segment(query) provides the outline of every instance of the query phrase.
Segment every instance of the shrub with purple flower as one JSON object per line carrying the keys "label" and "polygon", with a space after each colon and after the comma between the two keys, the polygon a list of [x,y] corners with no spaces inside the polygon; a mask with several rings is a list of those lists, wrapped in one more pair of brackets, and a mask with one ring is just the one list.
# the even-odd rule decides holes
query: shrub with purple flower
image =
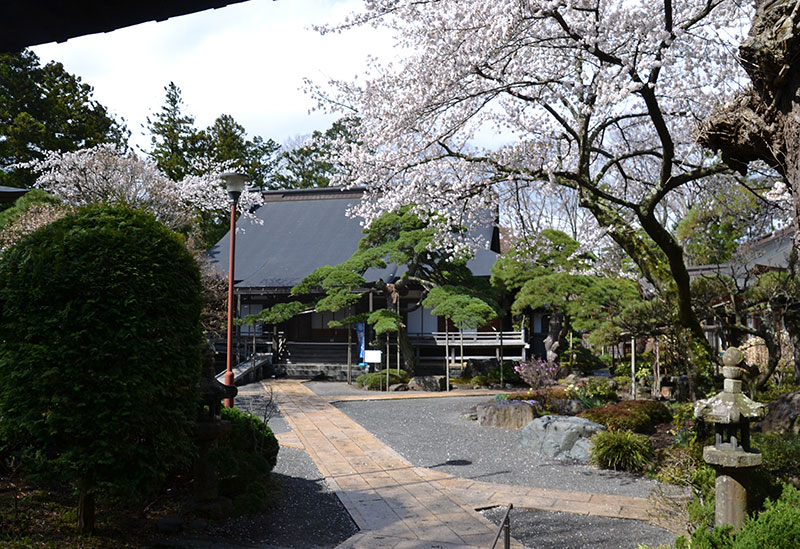
{"label": "shrub with purple flower", "polygon": [[545,361],[537,358],[532,358],[531,360],[519,363],[515,366],[515,370],[520,377],[534,390],[542,389],[555,384],[557,380],[556,375],[558,370],[558,366],[554,364],[550,365]]}

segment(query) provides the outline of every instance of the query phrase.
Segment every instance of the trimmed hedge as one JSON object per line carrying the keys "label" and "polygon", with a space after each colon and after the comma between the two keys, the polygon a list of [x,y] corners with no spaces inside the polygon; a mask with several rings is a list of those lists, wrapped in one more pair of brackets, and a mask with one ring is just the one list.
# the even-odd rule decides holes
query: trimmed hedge
{"label": "trimmed hedge", "polygon": [[172,468],[190,464],[194,453],[193,432],[197,409],[196,386],[200,371],[202,287],[197,266],[180,237],[156,221],[151,215],[121,207],[94,206],[82,209],[32,233],[0,256],[0,418],[0,445],[8,453],[21,455],[27,472],[39,474],[42,478],[69,483],[81,494],[136,496],[154,491]]}
{"label": "trimmed hedge", "polygon": [[610,430],[627,430],[639,433],[649,433],[653,431],[654,426],[671,420],[671,415],[668,408],[658,401],[648,400],[628,400],[589,409],[577,415],[595,422],[604,425]]}

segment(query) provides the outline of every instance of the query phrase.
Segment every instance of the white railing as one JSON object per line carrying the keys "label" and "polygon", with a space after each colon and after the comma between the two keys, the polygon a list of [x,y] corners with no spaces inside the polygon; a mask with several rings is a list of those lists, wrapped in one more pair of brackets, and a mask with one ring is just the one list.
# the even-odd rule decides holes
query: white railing
{"label": "white railing", "polygon": [[413,343],[422,344],[432,344],[438,346],[452,345],[456,346],[461,344],[473,346],[497,346],[501,345],[501,340],[503,346],[522,346],[526,345],[522,331],[494,332],[487,332],[465,331],[463,334],[457,331],[451,332],[434,332],[425,334],[421,333],[409,333],[409,337]]}

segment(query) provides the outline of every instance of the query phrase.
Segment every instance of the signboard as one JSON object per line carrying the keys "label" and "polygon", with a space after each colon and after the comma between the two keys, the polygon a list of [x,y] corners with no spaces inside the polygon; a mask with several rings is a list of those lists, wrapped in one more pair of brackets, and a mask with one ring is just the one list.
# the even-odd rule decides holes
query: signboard
{"label": "signboard", "polygon": [[364,350],[364,361],[367,363],[375,363],[380,364],[382,361],[382,351],[378,350]]}

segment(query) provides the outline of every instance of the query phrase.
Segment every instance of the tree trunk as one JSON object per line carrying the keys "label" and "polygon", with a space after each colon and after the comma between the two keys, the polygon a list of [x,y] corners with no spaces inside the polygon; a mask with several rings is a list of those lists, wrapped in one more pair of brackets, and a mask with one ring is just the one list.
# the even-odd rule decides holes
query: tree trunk
{"label": "tree trunk", "polygon": [[93,492],[80,492],[77,513],[77,527],[79,532],[83,534],[92,533],[95,528],[95,502]]}
{"label": "tree trunk", "polygon": [[413,377],[416,373],[416,353],[408,335],[407,327],[403,324],[398,332],[398,345],[399,343],[403,364],[403,369],[405,369],[409,376]]}

